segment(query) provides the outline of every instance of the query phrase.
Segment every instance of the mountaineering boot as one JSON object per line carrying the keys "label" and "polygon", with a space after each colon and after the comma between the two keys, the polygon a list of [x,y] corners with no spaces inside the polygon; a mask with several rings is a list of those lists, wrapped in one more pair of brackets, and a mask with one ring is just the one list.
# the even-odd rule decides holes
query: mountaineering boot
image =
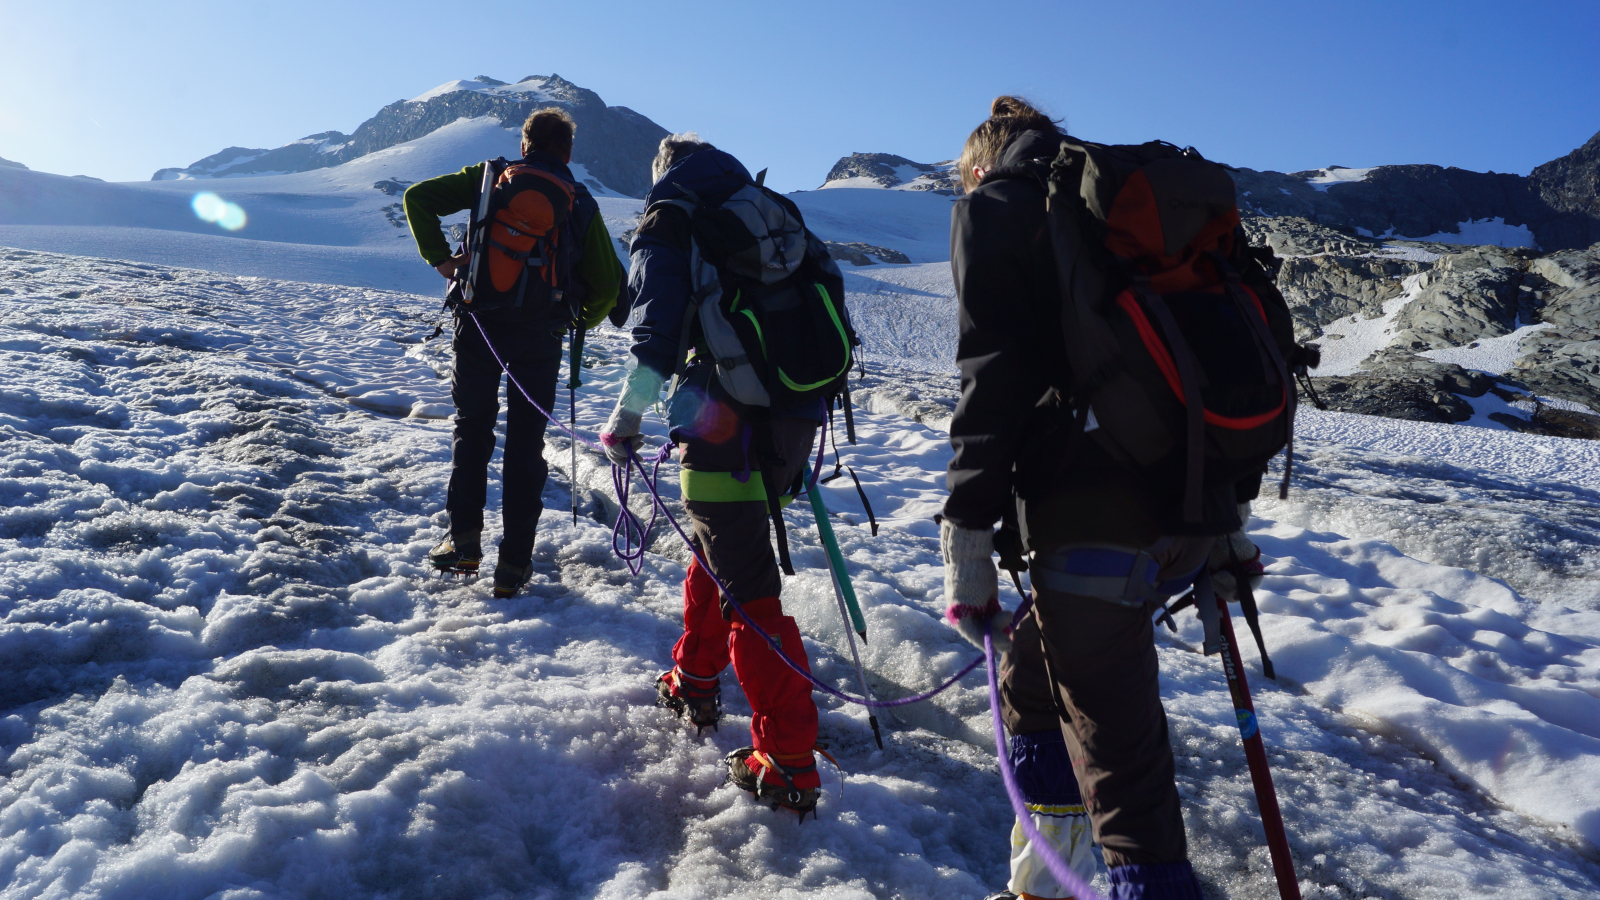
{"label": "mountaineering boot", "polygon": [[533,569],[531,561],[521,565],[502,561],[498,562],[493,575],[493,594],[495,598],[504,599],[515,595],[531,576]]}
{"label": "mountaineering boot", "polygon": [[[816,763],[810,753],[802,756],[812,761],[795,765],[785,765],[767,754],[758,752],[752,747],[745,747],[731,753],[724,759],[728,769],[727,782],[754,795],[758,802],[770,804],[774,811],[783,808],[796,812],[802,822],[808,813],[814,818],[820,794],[820,787],[797,788],[794,780],[809,775],[814,779],[816,775]],[[776,774],[780,782],[767,781],[762,773]]]}
{"label": "mountaineering boot", "polygon": [[720,684],[715,676],[708,679],[690,675],[675,667],[659,676],[656,683],[658,693],[656,706],[673,710],[681,719],[686,713],[691,724],[697,726],[697,737],[702,733],[705,727],[711,727],[716,731],[721,714]]}
{"label": "mountaineering boot", "polygon": [[475,574],[480,567],[482,554],[479,534],[448,536],[430,551],[428,558],[433,567],[442,574]]}

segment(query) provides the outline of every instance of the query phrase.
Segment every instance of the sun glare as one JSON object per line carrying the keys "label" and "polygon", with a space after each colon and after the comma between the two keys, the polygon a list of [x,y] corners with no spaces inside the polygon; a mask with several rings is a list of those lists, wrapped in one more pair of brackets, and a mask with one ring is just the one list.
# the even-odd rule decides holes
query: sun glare
{"label": "sun glare", "polygon": [[216,224],[229,231],[237,231],[247,224],[247,217],[243,209],[236,204],[225,200],[213,192],[201,192],[193,197],[192,206],[197,216],[205,222]]}

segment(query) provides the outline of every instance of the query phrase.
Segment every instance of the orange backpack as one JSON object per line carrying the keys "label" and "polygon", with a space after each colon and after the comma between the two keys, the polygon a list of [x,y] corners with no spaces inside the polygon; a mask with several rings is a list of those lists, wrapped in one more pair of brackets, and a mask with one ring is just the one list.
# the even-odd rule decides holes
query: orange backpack
{"label": "orange backpack", "polygon": [[581,234],[577,229],[581,208],[594,206],[576,202],[589,194],[583,186],[534,161],[510,162],[502,158],[485,162],[482,188],[464,240],[468,260],[465,276],[451,293],[451,300],[461,308],[473,312],[514,307],[537,314],[550,310],[563,311],[569,320],[574,314],[571,292],[571,274]]}

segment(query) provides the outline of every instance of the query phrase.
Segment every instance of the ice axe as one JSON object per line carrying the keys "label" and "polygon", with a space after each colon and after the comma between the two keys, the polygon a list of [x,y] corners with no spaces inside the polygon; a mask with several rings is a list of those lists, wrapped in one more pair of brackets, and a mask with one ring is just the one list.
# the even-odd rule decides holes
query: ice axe
{"label": "ice axe", "polygon": [[[866,642],[866,627],[828,517],[828,513],[816,478],[820,471],[820,453],[819,461],[806,483],[808,495],[813,511],[819,535],[827,555],[832,585],[864,696],[871,699],[872,695],[865,676],[855,639],[857,634]],[[877,716],[869,710],[869,721],[878,749],[884,749]]]}
{"label": "ice axe", "polygon": [[[572,432],[576,434],[576,389],[581,386],[581,368],[583,343],[586,332],[575,327],[569,331],[569,380],[567,384],[569,391],[569,422]],[[571,497],[571,507],[573,526],[577,524],[578,487],[576,462],[577,452],[577,439],[569,439],[570,449],[569,482]]]}

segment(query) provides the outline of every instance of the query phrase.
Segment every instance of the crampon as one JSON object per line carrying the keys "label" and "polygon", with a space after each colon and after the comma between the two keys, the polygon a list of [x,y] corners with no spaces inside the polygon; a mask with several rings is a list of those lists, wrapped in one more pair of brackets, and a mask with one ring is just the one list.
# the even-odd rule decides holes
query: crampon
{"label": "crampon", "polygon": [[658,676],[656,706],[671,709],[681,718],[687,715],[689,722],[697,727],[697,737],[707,726],[716,730],[722,713],[719,682],[715,677],[705,679],[689,675],[676,667]]}
{"label": "crampon", "polygon": [[450,535],[433,548],[428,555],[429,562],[440,575],[453,577],[474,576],[478,573],[482,557],[481,547],[475,542],[469,542],[464,538],[460,540]]}
{"label": "crampon", "polygon": [[[724,757],[728,772],[726,782],[752,794],[758,802],[770,805],[773,810],[786,809],[797,813],[802,823],[809,813],[815,819],[821,788],[797,788],[794,783],[794,776],[816,772],[816,764],[790,766],[782,764],[770,754],[745,746]],[[838,767],[837,762],[820,743],[814,749]],[[763,771],[773,772],[781,779],[781,783],[767,782],[762,775]],[[752,761],[761,768],[751,768]]]}

